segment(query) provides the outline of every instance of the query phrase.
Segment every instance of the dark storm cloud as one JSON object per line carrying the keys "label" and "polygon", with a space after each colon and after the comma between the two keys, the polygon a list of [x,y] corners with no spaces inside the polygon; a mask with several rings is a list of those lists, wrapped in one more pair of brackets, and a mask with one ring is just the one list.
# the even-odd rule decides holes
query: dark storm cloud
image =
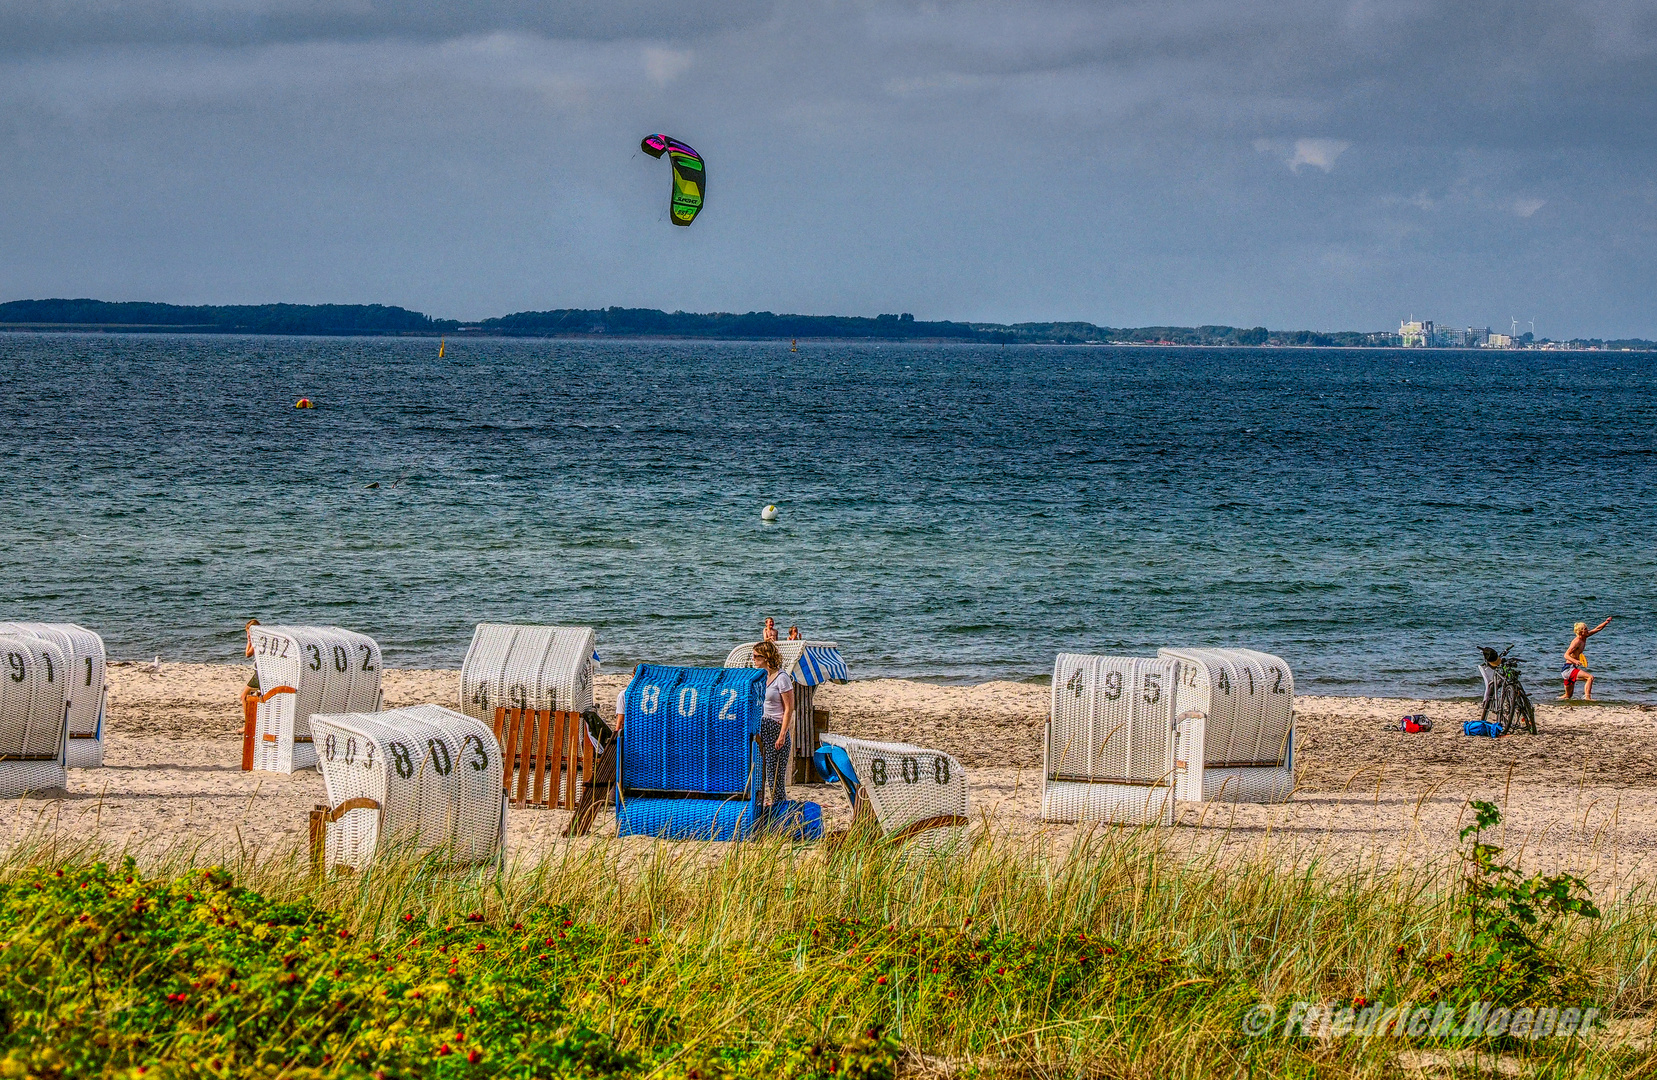
{"label": "dark storm cloud", "polygon": [[[1532,305],[1554,312],[1556,331],[1656,332],[1646,298],[1657,281],[1657,4],[1509,2],[831,3],[312,3],[295,0],[110,3],[0,3],[0,240],[0,290],[10,296],[77,290],[178,300],[359,299],[406,302],[462,317],[565,304],[646,303],[663,307],[872,311],[900,306],[933,316],[1379,327],[1415,309],[1458,322],[1498,322]],[[692,230],[668,237],[657,220],[665,179],[636,160],[637,137],[658,128],[683,136],[710,157],[710,206]]]}

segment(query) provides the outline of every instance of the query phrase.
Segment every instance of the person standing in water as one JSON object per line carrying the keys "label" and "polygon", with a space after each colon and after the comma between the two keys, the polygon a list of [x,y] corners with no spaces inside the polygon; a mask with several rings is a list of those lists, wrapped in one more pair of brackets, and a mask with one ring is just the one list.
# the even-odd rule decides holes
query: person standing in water
{"label": "person standing in water", "polygon": [[1569,700],[1573,698],[1575,683],[1579,677],[1585,680],[1585,700],[1591,701],[1594,676],[1588,668],[1585,657],[1585,647],[1587,639],[1607,627],[1614,617],[1608,617],[1590,630],[1585,622],[1575,623],[1573,638],[1563,655],[1566,663],[1561,673],[1564,692],[1559,700]]}

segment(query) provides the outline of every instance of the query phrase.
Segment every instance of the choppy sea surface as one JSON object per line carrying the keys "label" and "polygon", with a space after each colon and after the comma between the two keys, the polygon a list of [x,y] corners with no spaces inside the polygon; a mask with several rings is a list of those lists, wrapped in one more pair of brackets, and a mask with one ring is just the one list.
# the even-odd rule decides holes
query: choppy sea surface
{"label": "choppy sea surface", "polygon": [[1283,654],[1301,691],[1448,696],[1475,692],[1477,645],[1515,646],[1534,694],[1553,693],[1572,622],[1619,616],[1588,648],[1602,698],[1657,700],[1657,355],[809,344],[483,340],[402,340],[0,334],[1,619],[72,620],[101,630],[115,657],[236,661],[244,620],[335,623],[374,635],[392,665],[457,666],[478,620],[595,624],[608,671],[642,660],[714,664],[770,617],[839,643],[854,676],[1041,679],[1060,649],[1144,654],[1163,644],[1243,645]]}

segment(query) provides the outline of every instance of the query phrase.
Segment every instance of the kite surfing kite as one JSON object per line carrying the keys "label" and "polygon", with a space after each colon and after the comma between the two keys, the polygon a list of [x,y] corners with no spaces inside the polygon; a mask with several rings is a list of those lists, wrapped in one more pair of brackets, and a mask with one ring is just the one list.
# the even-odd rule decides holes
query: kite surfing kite
{"label": "kite surfing kite", "polygon": [[661,158],[666,152],[672,165],[673,183],[670,209],[672,223],[679,226],[689,226],[702,207],[705,193],[705,172],[703,159],[689,146],[662,134],[651,134],[641,141],[641,149],[655,158]]}

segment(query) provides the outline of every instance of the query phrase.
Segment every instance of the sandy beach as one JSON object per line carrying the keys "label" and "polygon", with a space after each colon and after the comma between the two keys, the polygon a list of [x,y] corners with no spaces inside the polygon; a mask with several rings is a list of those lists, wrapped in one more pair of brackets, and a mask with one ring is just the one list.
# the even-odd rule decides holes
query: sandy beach
{"label": "sandy beach", "polygon": [[[1475,702],[1298,696],[1298,790],[1289,804],[1270,806],[1181,803],[1169,841],[1194,853],[1266,854],[1338,868],[1359,864],[1406,865],[1453,857],[1468,798],[1487,799],[1506,806],[1507,843],[1534,870],[1575,872],[1602,889],[1632,886],[1657,879],[1657,874],[1657,716],[1654,705],[1544,703],[1538,709],[1539,735],[1493,740],[1462,737],[1461,721],[1477,716]],[[200,858],[279,857],[303,842],[307,810],[325,798],[321,777],[314,769],[290,775],[239,771],[241,717],[236,694],[250,669],[240,665],[124,664],[110,666],[105,767],[70,771],[68,790],[13,800],[4,825],[4,843],[51,837],[63,842],[89,841],[155,858],[188,847]],[[1047,687],[1000,681],[962,688],[901,680],[866,680],[819,691],[818,705],[830,709],[832,730],[935,747],[957,756],[968,769],[976,830],[1068,844],[1079,828],[1040,821],[1041,745],[1048,700]],[[509,816],[508,858],[533,860],[564,845],[562,810],[512,810]],[[387,708],[430,701],[457,708],[458,675],[452,671],[387,670],[384,685]],[[821,802],[831,823],[850,818],[840,789],[807,784],[792,793]],[[1386,728],[1404,713],[1426,713],[1436,722],[1434,732],[1408,736]],[[601,676],[598,699],[611,705],[624,677]],[[594,835],[614,835],[613,819],[603,814]]]}

